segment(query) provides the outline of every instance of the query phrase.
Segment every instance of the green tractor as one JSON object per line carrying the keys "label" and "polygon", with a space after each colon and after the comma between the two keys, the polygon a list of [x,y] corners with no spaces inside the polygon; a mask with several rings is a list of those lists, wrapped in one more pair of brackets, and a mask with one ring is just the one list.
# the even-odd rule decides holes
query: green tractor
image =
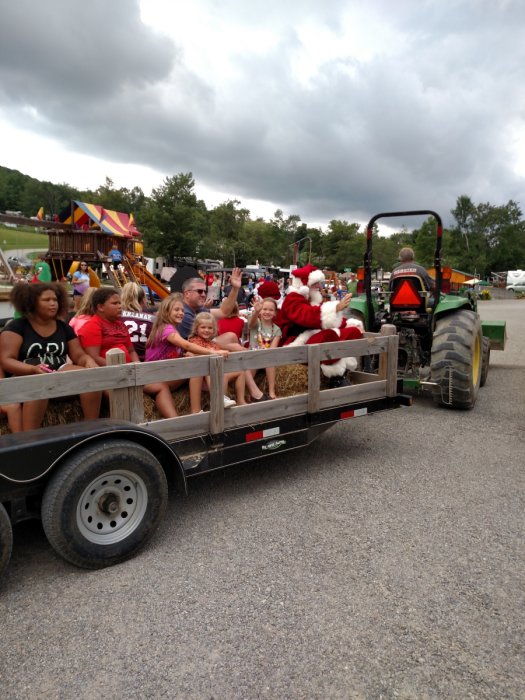
{"label": "green tractor", "polygon": [[[367,331],[379,332],[386,323],[395,326],[399,339],[398,370],[406,388],[431,389],[435,403],[458,409],[469,409],[474,406],[479,388],[485,384],[488,372],[491,348],[504,350],[505,338],[505,322],[481,322],[477,309],[477,296],[469,291],[462,295],[443,293],[449,287],[441,265],[442,221],[438,214],[430,210],[380,213],[373,217],[367,225],[367,245],[364,261],[364,293],[352,298],[349,310],[350,316],[361,320]],[[427,215],[436,218],[437,234],[434,261],[435,290],[427,289],[421,276],[414,274],[398,275],[392,280],[390,290],[372,292],[372,230],[379,218]]]}

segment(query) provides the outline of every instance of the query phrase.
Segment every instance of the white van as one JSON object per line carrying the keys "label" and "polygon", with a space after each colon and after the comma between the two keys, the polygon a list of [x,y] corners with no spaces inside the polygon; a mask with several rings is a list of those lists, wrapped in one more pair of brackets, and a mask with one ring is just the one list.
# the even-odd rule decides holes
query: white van
{"label": "white van", "polygon": [[506,289],[513,292],[525,292],[525,271],[521,270],[517,270],[513,271],[507,271],[507,282]]}

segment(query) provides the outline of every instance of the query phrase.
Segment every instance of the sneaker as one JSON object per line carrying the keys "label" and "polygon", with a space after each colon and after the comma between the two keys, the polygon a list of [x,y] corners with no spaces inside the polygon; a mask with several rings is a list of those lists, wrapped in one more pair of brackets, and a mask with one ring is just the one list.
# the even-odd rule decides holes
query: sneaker
{"label": "sneaker", "polygon": [[232,399],[225,395],[224,398],[224,408],[227,408],[232,407],[236,405],[236,401]]}
{"label": "sneaker", "polygon": [[329,383],[329,388],[338,388],[352,385],[343,374],[342,376],[334,376],[330,378]]}

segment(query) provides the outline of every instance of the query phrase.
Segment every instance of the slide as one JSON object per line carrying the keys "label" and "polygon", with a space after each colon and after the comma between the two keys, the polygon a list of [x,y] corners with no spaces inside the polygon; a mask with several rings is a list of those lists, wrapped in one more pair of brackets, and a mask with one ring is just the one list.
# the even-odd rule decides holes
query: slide
{"label": "slide", "polygon": [[143,284],[147,286],[151,291],[158,295],[160,299],[163,299],[170,295],[170,291],[164,284],[148,271],[144,265],[136,262],[128,254],[127,261],[137,282],[142,285]]}

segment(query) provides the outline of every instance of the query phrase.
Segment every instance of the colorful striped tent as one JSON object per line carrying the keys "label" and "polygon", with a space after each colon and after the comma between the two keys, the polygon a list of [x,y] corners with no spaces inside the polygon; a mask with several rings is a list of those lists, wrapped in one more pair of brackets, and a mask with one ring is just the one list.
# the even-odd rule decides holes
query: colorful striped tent
{"label": "colorful striped tent", "polygon": [[124,237],[141,236],[140,232],[135,228],[133,216],[125,213],[106,209],[101,206],[73,200],[71,204],[71,209],[63,211],[60,216],[60,220],[64,223],[72,225],[76,228],[93,227],[99,227],[104,232],[111,235]]}

